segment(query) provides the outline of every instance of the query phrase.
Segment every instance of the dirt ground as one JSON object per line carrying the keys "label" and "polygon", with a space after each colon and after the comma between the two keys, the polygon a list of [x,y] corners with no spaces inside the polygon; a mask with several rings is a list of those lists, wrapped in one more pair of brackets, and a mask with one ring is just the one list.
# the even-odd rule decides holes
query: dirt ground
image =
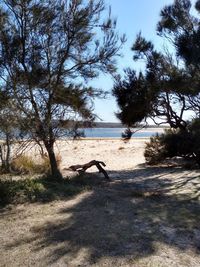
{"label": "dirt ground", "polygon": [[79,164],[82,156],[84,160],[97,159],[106,161],[108,172],[113,181],[104,183],[102,176],[98,174],[102,182],[91,190],[84,192],[71,199],[46,203],[33,203],[7,207],[1,210],[0,217],[0,237],[1,241],[0,252],[0,266],[10,267],[15,266],[62,266],[73,267],[82,266],[165,267],[200,267],[200,171],[191,170],[185,170],[179,167],[169,167],[165,166],[155,167],[145,167],[143,155],[144,141],[134,143],[135,147],[130,144],[122,144],[116,141],[110,145],[105,140],[86,144],[92,150],[86,151],[84,142],[81,146],[76,143],[71,144],[70,150],[74,151],[74,159],[69,159],[72,155],[66,153],[64,145],[61,151],[65,159],[63,168],[69,163]]}

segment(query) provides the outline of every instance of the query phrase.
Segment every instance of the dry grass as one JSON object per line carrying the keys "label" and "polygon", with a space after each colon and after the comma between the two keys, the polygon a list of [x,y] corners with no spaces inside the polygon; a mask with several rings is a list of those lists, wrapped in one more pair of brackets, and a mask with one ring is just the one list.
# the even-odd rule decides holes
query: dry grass
{"label": "dry grass", "polygon": [[12,161],[11,166],[14,171],[19,173],[22,174],[26,174],[43,173],[47,172],[50,170],[50,166],[48,158],[43,158],[39,160],[41,161],[35,161],[31,156],[25,155],[21,155],[17,157]]}
{"label": "dry grass", "polygon": [[[48,156],[45,156],[38,159],[37,160],[30,156],[25,154],[21,155],[20,155],[14,159],[13,160],[11,164],[12,169],[20,174],[40,174],[49,173],[51,168],[50,169],[50,164]],[[60,154],[56,155],[56,158],[58,166],[60,166],[62,160]]]}

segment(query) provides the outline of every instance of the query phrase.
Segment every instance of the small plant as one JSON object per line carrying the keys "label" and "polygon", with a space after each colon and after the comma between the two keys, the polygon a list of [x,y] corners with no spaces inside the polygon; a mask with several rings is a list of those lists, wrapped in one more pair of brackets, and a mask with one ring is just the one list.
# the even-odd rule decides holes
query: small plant
{"label": "small plant", "polygon": [[19,173],[20,173],[24,174],[37,172],[37,165],[33,159],[29,156],[25,155],[21,155],[17,157],[11,162],[11,166],[13,170]]}
{"label": "small plant", "polygon": [[146,146],[144,154],[145,158],[147,163],[151,165],[157,164],[162,161],[165,157],[165,148],[162,144],[161,139],[162,141],[162,136],[159,136],[157,133],[157,135],[150,138],[150,142],[145,144],[147,145]]}
{"label": "small plant", "polygon": [[17,202],[18,203],[23,202],[29,200],[29,201],[34,200],[38,195],[43,193],[45,189],[43,185],[43,184],[36,180],[26,179],[25,180],[11,181],[0,181],[0,202],[1,204],[5,204]]}
{"label": "small plant", "polygon": [[47,202],[61,199],[65,199],[86,190],[90,189],[89,181],[83,182],[78,181],[78,177],[76,181],[67,180],[63,180],[62,182],[51,182],[45,177],[43,178],[39,178],[33,179],[29,178],[22,180],[10,181],[12,180],[6,181],[0,180],[0,205],[4,206],[11,203],[15,204],[27,202]]}
{"label": "small plant", "polygon": [[[27,155],[21,155],[17,157],[12,161],[11,166],[14,171],[19,173],[22,174],[40,174],[49,173],[50,171],[50,163],[49,159],[47,155],[43,156],[40,160],[33,160],[33,158]],[[57,154],[56,158],[58,166],[60,165],[61,161],[61,156]]]}

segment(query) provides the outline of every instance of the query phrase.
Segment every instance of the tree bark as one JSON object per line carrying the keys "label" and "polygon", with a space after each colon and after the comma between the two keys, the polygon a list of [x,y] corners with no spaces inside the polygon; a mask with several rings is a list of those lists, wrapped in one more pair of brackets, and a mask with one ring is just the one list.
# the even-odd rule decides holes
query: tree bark
{"label": "tree bark", "polygon": [[6,172],[10,172],[11,171],[10,164],[11,148],[10,136],[8,132],[6,135],[6,151],[7,149],[6,153],[6,157],[5,164]]}
{"label": "tree bark", "polygon": [[63,177],[58,167],[58,166],[56,158],[53,147],[53,144],[46,144],[46,143],[45,141],[45,146],[47,150],[49,158],[51,169],[51,178],[52,180],[59,181],[63,179]]}
{"label": "tree bark", "polygon": [[0,153],[1,167],[2,171],[6,173],[10,173],[11,171],[10,160],[11,162],[11,143],[10,134],[8,133],[6,133],[6,138],[4,143],[0,145]]}

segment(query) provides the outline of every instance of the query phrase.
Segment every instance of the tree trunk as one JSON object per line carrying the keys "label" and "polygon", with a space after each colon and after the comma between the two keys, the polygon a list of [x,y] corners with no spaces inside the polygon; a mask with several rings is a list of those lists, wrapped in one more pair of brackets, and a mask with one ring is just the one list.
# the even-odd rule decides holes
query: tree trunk
{"label": "tree trunk", "polygon": [[0,153],[1,167],[2,171],[6,173],[10,173],[11,171],[10,160],[11,162],[10,156],[11,158],[11,143],[10,134],[8,133],[6,133],[6,137],[5,142],[0,145]]}
{"label": "tree trunk", "polygon": [[51,179],[57,181],[59,181],[63,179],[62,175],[58,167],[58,165],[56,159],[55,152],[54,154],[53,144],[49,144],[48,142],[48,145],[45,141],[45,146],[47,150],[49,158],[51,169]]}
{"label": "tree trunk", "polygon": [[0,147],[0,152],[1,166],[1,170],[4,170],[5,168],[5,164],[4,155],[3,148],[3,144],[1,144]]}
{"label": "tree trunk", "polygon": [[10,172],[11,171],[10,164],[11,148],[11,142],[9,133],[7,133],[6,136],[6,155],[5,164],[6,172]]}

